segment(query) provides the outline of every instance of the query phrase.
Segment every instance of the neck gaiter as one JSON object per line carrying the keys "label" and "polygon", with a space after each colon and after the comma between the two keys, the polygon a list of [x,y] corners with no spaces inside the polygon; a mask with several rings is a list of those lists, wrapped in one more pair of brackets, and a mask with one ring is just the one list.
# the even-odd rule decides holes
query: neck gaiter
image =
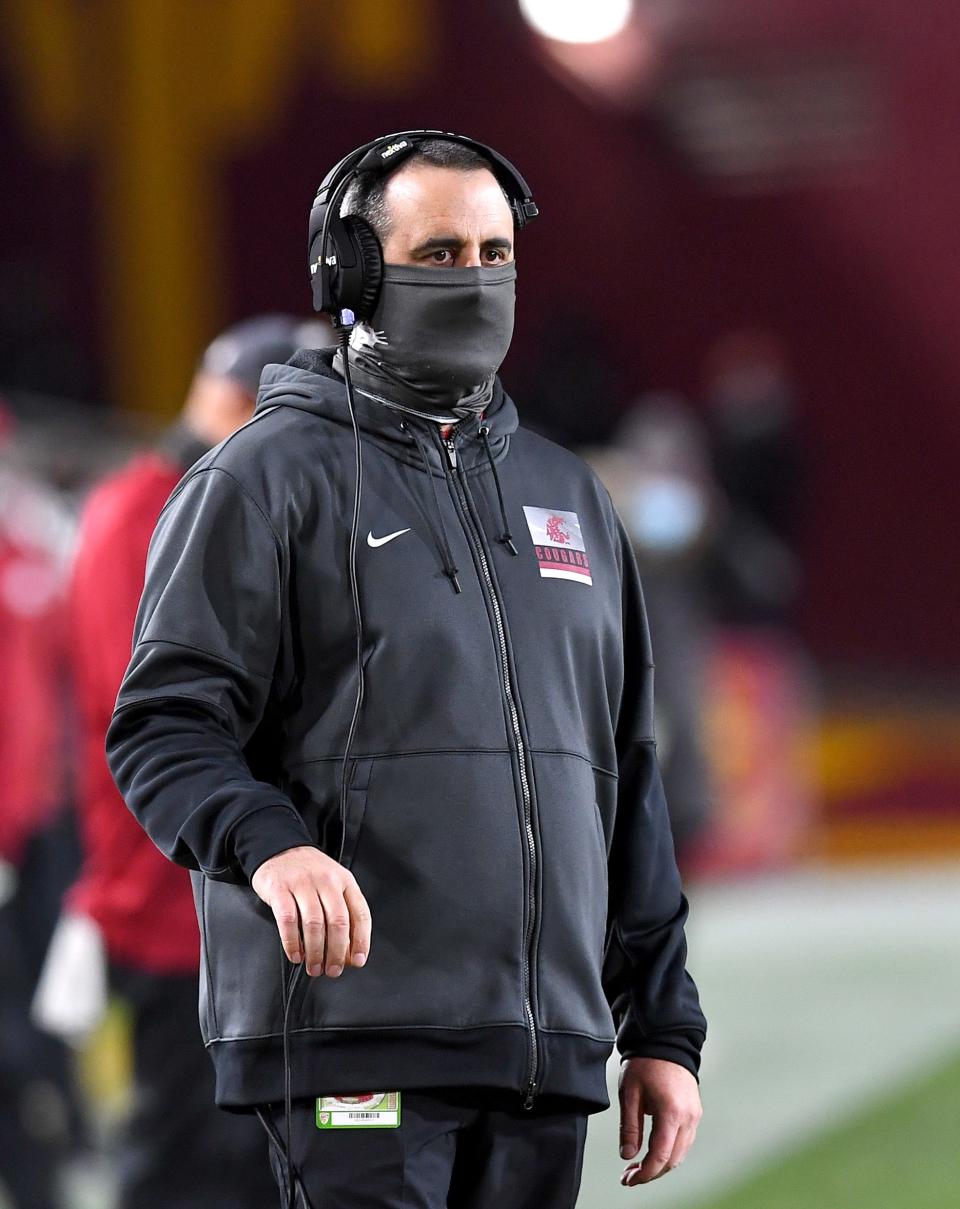
{"label": "neck gaiter", "polygon": [[[413,407],[424,404],[447,409],[459,417],[481,412],[490,403],[494,376],[509,348],[513,331],[516,267],[514,262],[493,268],[476,267],[452,269],[386,265],[379,298],[371,319],[354,330],[349,351],[351,376],[359,387]],[[333,367],[342,373],[342,352],[338,348]]]}

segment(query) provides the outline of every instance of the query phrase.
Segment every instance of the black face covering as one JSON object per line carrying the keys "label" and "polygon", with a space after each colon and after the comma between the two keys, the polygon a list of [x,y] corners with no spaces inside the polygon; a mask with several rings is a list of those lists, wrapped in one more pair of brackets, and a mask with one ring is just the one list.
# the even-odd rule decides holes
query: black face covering
{"label": "black face covering", "polygon": [[[481,410],[490,402],[494,375],[507,353],[513,332],[516,267],[514,261],[498,267],[442,268],[386,265],[380,294],[374,313],[361,332],[368,342],[350,346],[350,370],[361,387],[415,407],[418,403],[449,409],[462,416]],[[334,364],[339,369],[339,349]]]}

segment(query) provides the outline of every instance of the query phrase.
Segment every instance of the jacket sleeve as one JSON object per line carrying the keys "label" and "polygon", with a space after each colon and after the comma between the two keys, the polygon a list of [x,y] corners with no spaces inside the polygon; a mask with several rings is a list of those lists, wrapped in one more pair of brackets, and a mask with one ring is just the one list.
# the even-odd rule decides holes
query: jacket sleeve
{"label": "jacket sleeve", "polygon": [[632,547],[618,518],[624,647],[624,683],[616,734],[619,779],[616,817],[610,860],[610,928],[602,978],[618,1031],[617,1046],[622,1058],[641,1056],[672,1060],[697,1075],[706,1028],[695,984],[685,968],[687,902],[682,892],[656,750],[653,725],[653,667],[651,645],[640,580]]}
{"label": "jacket sleeve", "polygon": [[280,635],[284,576],[282,543],[260,506],[228,472],[211,466],[193,473],[171,498],[160,517],[150,545],[144,590],[135,625],[132,657],[123,680],[107,736],[106,751],[112,775],[127,804],[159,849],[174,861],[221,881],[246,883],[262,861],[289,847],[315,843],[297,809],[275,785],[254,778],[243,752],[268,707]]}

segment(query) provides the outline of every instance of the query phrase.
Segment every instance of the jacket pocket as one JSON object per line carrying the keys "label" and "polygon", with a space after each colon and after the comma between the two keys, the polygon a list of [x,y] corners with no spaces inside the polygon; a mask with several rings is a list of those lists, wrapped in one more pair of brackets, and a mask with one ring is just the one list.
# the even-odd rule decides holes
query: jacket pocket
{"label": "jacket pocket", "polygon": [[599,858],[603,866],[604,906],[603,918],[600,922],[600,926],[598,943],[600,955],[600,961],[602,965],[608,937],[609,917],[609,856],[600,803],[595,799],[593,804],[594,812],[595,832],[597,837]]}
{"label": "jacket pocket", "polygon": [[200,935],[199,1010],[200,1031],[205,1044],[219,1033],[215,1009],[215,999],[211,975],[207,920],[206,890],[209,880],[203,873],[196,870],[189,871]]}
{"label": "jacket pocket", "polygon": [[351,869],[362,829],[374,763],[373,759],[356,759],[351,762],[350,777],[346,794],[344,836],[341,862],[347,869]]}
{"label": "jacket pocket", "polygon": [[510,754],[502,751],[438,751],[374,757],[359,761],[349,784],[344,857],[369,905],[373,924],[368,962],[360,969],[347,968],[339,978],[312,980],[303,1008],[301,1027],[338,1028],[464,1028],[523,1023],[522,974],[524,895],[520,823]]}
{"label": "jacket pocket", "polygon": [[205,1041],[277,1034],[282,1028],[283,1017],[281,979],[290,966],[283,952],[275,920],[271,910],[249,886],[217,881],[203,877],[201,1028]]}
{"label": "jacket pocket", "polygon": [[589,763],[570,754],[537,752],[534,759],[540,859],[541,902],[537,958],[539,1015],[542,1026],[549,1030],[580,1033],[610,1041],[614,1033],[612,1016],[600,981],[608,918],[607,849],[597,774]]}
{"label": "jacket pocket", "polygon": [[601,860],[602,858],[605,862],[607,858],[606,841],[601,814],[601,810],[599,802],[594,798],[593,804],[594,808],[594,819],[596,832],[600,849]]}

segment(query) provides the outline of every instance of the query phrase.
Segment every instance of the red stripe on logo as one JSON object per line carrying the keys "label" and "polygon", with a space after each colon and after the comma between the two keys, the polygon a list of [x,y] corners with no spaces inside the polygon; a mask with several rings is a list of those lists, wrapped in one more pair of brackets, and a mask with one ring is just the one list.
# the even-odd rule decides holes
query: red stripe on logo
{"label": "red stripe on logo", "polygon": [[581,565],[556,560],[538,559],[538,565],[541,570],[562,571],[583,576],[587,578],[591,577],[590,568],[588,562]]}

